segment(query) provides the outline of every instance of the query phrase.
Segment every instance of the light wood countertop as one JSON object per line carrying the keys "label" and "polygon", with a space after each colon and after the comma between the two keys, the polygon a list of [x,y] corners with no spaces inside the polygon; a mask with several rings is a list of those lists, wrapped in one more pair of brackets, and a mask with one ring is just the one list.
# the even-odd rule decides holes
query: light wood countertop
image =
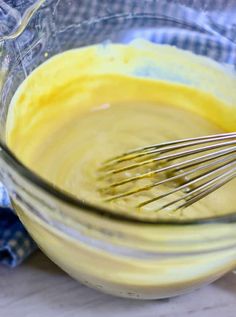
{"label": "light wood countertop", "polygon": [[189,294],[166,300],[146,301],[140,301],[117,298],[103,294],[88,288],[73,280],[63,272],[40,252],[38,251],[27,261],[19,267],[15,269],[10,269],[0,266],[0,316],[17,317],[94,317],[162,317],[236,317],[236,275],[230,273],[213,284]]}

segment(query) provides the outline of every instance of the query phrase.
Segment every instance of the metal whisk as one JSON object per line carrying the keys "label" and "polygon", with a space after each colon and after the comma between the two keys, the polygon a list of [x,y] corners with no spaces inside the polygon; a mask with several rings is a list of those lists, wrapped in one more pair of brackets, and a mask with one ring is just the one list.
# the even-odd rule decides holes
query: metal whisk
{"label": "metal whisk", "polygon": [[[121,155],[105,161],[99,169],[99,178],[102,182],[103,186],[101,189],[106,201],[113,201],[139,194],[145,194],[146,199],[136,206],[140,208],[148,205],[154,202],[156,211],[171,208],[175,210],[187,207],[198,201],[230,181],[236,176],[236,132],[228,133],[179,140],[152,145],[132,150]],[[147,195],[155,188],[155,195]],[[162,186],[162,190],[158,194],[158,189]],[[143,184],[144,179],[147,183]]]}

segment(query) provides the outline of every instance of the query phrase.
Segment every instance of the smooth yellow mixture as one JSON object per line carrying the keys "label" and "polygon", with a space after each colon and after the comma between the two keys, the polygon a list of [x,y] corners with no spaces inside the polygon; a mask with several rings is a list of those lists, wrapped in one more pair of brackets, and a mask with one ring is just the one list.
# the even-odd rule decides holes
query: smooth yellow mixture
{"label": "smooth yellow mixture", "polygon": [[[170,140],[218,133],[235,130],[236,120],[234,86],[236,81],[234,76],[209,60],[166,46],[160,46],[141,41],[136,41],[130,45],[100,45],[69,51],[54,57],[36,69],[21,85],[13,98],[8,115],[7,128],[7,143],[16,155],[30,168],[56,186],[84,201],[99,205],[104,205],[104,198],[99,189],[101,185],[98,180],[97,170],[103,161],[131,149]],[[236,203],[235,189],[236,180],[194,205],[183,211],[173,212],[155,212],[156,203],[149,205],[140,211],[135,209],[136,204],[168,190],[163,186],[106,204],[106,207],[128,213],[135,213],[139,217],[148,217],[157,218],[164,217],[191,218],[212,216],[232,212]],[[130,184],[128,188],[117,188],[118,192],[130,189],[138,184]],[[148,180],[144,180],[137,185],[144,186]],[[176,193],[172,199],[176,199],[180,193]]]}
{"label": "smooth yellow mixture", "polygon": [[[54,57],[43,64],[30,74],[18,89],[11,103],[8,115],[6,135],[7,144],[17,156],[31,169],[58,187],[83,200],[97,205],[104,204],[99,189],[100,184],[97,178],[97,169],[103,160],[135,147],[176,139],[228,131],[236,131],[236,78],[230,71],[207,59],[167,46],[158,46],[142,40],[126,45],[99,45],[68,51]],[[83,212],[79,209],[73,209],[57,201],[56,208],[74,217],[64,217],[65,224],[80,234],[79,239],[74,237],[37,216],[20,202],[14,201],[19,216],[35,240],[48,256],[73,277],[97,289],[120,296],[149,299],[167,297],[187,292],[204,284],[213,281],[235,267],[235,224],[223,224],[193,225],[189,226],[133,224]],[[134,217],[149,218],[176,218],[180,219],[206,217],[224,214],[235,211],[236,201],[235,189],[236,183],[232,181],[203,200],[180,212],[154,212],[148,208],[141,211],[134,208],[134,203],[143,199],[142,194],[133,198],[105,205],[114,212],[131,213]],[[47,213],[32,196],[32,204],[45,215],[44,219],[50,219]],[[55,210],[54,217],[61,217]]]}

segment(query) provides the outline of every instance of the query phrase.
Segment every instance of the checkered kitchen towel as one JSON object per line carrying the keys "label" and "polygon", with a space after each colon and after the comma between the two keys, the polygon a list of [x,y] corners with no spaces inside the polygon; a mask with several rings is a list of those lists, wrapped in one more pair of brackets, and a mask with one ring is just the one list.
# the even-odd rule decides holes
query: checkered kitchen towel
{"label": "checkered kitchen towel", "polygon": [[[61,8],[65,5],[65,1],[47,0],[45,6],[52,5],[55,12],[54,19],[59,19],[61,27],[65,26],[71,21],[71,17],[76,15],[76,19],[77,23],[86,20],[93,20],[90,24],[91,27],[88,33],[80,32],[80,45],[85,45],[95,42],[99,42],[105,39],[110,40],[117,40],[113,35],[121,34],[118,40],[125,43],[130,41],[135,38],[144,38],[156,43],[171,44],[183,49],[187,49],[199,54],[208,56],[222,63],[232,64],[236,68],[236,2],[232,0],[123,0],[80,0],[80,11],[74,9],[73,1],[66,2],[68,5],[66,15]],[[20,263],[31,253],[36,249],[36,245],[29,236],[17,217],[11,209],[10,202],[6,191],[4,187],[0,185],[0,229],[0,262],[8,265],[14,267]],[[35,0],[6,0],[5,2],[21,11],[29,4],[35,2]],[[72,47],[75,45],[72,41],[76,42],[79,38],[75,31],[74,40],[71,33],[70,39],[66,38],[63,45],[63,38],[60,38],[60,42],[64,49]],[[117,22],[107,25],[104,16],[115,15],[118,17]],[[154,15],[159,16],[159,19],[151,18],[149,20],[140,18],[144,12]],[[93,17],[98,17],[103,25],[102,31],[95,22]],[[128,32],[120,32],[123,26],[131,30]],[[4,13],[0,5],[0,22],[3,17]],[[138,19],[133,16],[138,15]]]}
{"label": "checkered kitchen towel", "polygon": [[19,264],[27,257],[36,249],[36,245],[28,234],[16,215],[11,208],[9,198],[5,188],[0,183],[0,206],[1,204],[0,213],[0,262],[9,266],[14,267]]}

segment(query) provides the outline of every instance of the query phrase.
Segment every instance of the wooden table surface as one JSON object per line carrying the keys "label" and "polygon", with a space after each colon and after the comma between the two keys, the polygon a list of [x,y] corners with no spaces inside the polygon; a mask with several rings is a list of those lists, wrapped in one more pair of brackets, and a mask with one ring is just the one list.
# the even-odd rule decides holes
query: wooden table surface
{"label": "wooden table surface", "polygon": [[40,252],[38,250],[31,258],[18,268],[12,269],[0,267],[0,316],[17,317],[94,317],[119,317],[183,317],[187,316],[196,317],[236,317],[236,275],[232,273],[227,275],[213,284],[189,294],[166,300],[140,301],[116,298],[111,296],[106,295],[86,287],[73,280],[63,272]]}

